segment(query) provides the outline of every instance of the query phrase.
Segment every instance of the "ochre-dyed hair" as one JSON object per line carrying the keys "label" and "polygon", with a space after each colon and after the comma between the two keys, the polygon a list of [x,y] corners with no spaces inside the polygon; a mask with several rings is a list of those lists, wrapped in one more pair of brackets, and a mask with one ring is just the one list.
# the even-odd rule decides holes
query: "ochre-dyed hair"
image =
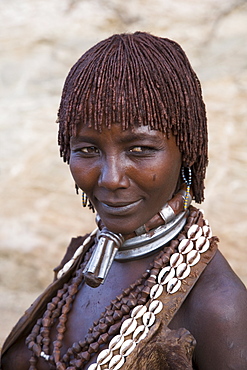
{"label": "ochre-dyed hair", "polygon": [[69,162],[70,154],[70,137],[74,135],[79,124],[87,124],[100,131],[103,125],[110,126],[115,123],[121,124],[124,130],[137,125],[147,125],[152,129],[160,130],[169,137],[170,133],[176,136],[177,144],[182,154],[183,165],[191,166],[193,198],[200,203],[203,199],[205,172],[208,161],[207,148],[207,124],[205,106],[203,101],[200,83],[183,50],[176,42],[168,39],[154,36],[144,32],[137,32],[133,34],[116,34],[100,42],[87,51],[75,64],[70,71],[65,82],[58,114],[60,152],[65,162]]}

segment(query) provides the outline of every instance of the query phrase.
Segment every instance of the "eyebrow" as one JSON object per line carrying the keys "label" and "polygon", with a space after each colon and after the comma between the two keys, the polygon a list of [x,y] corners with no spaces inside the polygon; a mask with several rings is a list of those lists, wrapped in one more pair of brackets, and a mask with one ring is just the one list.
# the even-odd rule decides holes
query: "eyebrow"
{"label": "eyebrow", "polygon": [[148,135],[145,133],[136,133],[132,132],[130,133],[126,133],[126,135],[121,136],[119,139],[120,142],[126,142],[138,140],[143,141],[147,139],[150,140],[157,140],[157,135],[156,137],[152,135]]}
{"label": "eyebrow", "polygon": [[[123,132],[125,134],[118,137],[120,143],[124,143],[136,141],[136,140],[143,141],[147,140],[157,142],[158,139],[157,136],[149,135],[145,134],[147,133]],[[84,135],[80,136],[73,136],[71,137],[71,141],[73,141],[73,143],[87,142],[96,143],[98,138],[98,134],[97,137],[96,137],[89,135]]]}
{"label": "eyebrow", "polygon": [[76,143],[85,142],[91,142],[93,143],[97,141],[94,139],[95,138],[90,136],[84,135],[82,136],[71,136],[70,141],[76,144]]}

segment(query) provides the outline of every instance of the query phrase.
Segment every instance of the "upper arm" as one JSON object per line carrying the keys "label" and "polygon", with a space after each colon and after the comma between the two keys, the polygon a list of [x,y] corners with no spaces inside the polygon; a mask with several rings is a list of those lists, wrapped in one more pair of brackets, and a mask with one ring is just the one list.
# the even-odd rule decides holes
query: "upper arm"
{"label": "upper arm", "polygon": [[[194,306],[194,319],[190,317],[191,326],[193,329],[197,344],[194,355],[195,362],[199,370],[225,370],[230,369],[243,370],[247,370],[247,293],[246,289],[230,268],[223,268],[214,275],[210,285],[206,287],[203,283],[203,292],[196,297],[197,301]],[[210,284],[210,280],[206,284]]]}
{"label": "upper arm", "polygon": [[246,308],[247,306],[246,291],[245,294],[233,294],[231,302],[221,302],[225,305],[221,307],[214,307],[209,310],[208,314],[205,318],[204,323],[202,316],[201,331],[197,336],[197,344],[195,352],[195,360],[200,370],[220,370],[233,369],[242,370],[247,369],[247,321]]}
{"label": "upper arm", "polygon": [[1,369],[4,370],[21,370],[28,369],[30,365],[29,364],[29,359],[31,354],[28,350],[24,343],[24,340],[22,339],[11,346],[3,355],[1,359]]}

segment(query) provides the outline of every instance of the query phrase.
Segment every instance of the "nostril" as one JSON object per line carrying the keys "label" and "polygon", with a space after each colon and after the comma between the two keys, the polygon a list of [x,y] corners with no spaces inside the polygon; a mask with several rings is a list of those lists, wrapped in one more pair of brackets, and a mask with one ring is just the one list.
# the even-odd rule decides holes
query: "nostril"
{"label": "nostril", "polygon": [[98,183],[98,184],[100,187],[104,187],[108,189],[114,190],[120,188],[126,188],[129,186],[129,182],[127,177],[125,175],[123,176],[104,176],[100,176]]}
{"label": "nostril", "polygon": [[114,161],[113,161],[109,164],[102,167],[98,182],[98,186],[104,187],[108,189],[113,190],[120,188],[127,188],[129,185],[129,180],[126,172],[124,168],[123,169],[115,159]]}

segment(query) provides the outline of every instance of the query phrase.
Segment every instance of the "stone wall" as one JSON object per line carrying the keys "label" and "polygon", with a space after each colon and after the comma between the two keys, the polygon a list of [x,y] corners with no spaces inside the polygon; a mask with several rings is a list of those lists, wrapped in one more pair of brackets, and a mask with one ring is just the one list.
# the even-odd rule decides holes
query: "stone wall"
{"label": "stone wall", "polygon": [[52,279],[52,269],[60,260],[71,236],[79,235],[94,228],[93,216],[81,208],[80,198],[75,195],[74,186],[68,168],[60,159],[56,142],[57,128],[55,122],[62,86],[69,69],[85,50],[98,41],[114,33],[141,30],[176,40],[183,46],[202,83],[208,114],[210,138],[210,165],[207,178],[206,200],[203,207],[214,231],[221,239],[220,249],[246,284],[247,280],[245,241],[247,237],[246,216],[246,201],[247,159],[246,150],[247,126],[246,122],[247,112],[246,98],[247,80],[247,6],[246,1],[228,0],[133,0],[129,2],[118,0],[23,0],[0,0],[0,34],[1,50],[0,67],[1,99],[0,146],[1,156],[0,169],[1,179],[0,194],[1,198],[0,217],[0,290],[2,298],[0,302],[0,343],[24,310]]}

